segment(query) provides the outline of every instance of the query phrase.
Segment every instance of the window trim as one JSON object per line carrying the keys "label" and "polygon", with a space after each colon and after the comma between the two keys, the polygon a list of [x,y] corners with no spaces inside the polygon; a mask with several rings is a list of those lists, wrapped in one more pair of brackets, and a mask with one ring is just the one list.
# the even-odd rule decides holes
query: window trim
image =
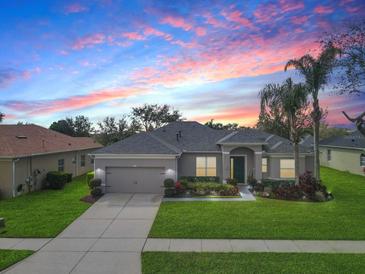
{"label": "window trim", "polygon": [[[64,172],[65,168],[65,162],[63,158],[62,159],[58,159],[58,171],[60,172]],[[59,167],[63,166],[62,167],[62,168]],[[60,164],[61,163],[63,164]]]}
{"label": "window trim", "polygon": [[360,167],[365,167],[365,153],[361,153],[360,156]]}
{"label": "window trim", "polygon": [[332,159],[332,150],[331,149],[327,149],[327,161],[331,161]]}
{"label": "window trim", "polygon": [[[217,175],[217,157],[215,156],[196,156],[195,161],[196,159],[195,166],[195,174],[196,176],[209,177],[216,177]],[[214,158],[215,167],[208,167],[208,158]],[[204,158],[204,165],[198,167],[198,158]],[[200,170],[204,170],[204,174],[206,175],[198,175],[198,169]],[[208,175],[208,171],[211,171],[214,170],[214,175]]]}
{"label": "window trim", "polygon": [[[293,159],[280,159],[279,164],[279,175],[281,179],[291,179],[295,178],[295,160]],[[282,168],[282,161],[292,161],[293,163],[293,167],[291,168]],[[292,170],[293,174],[293,176],[292,177],[282,176],[282,170]]]}
{"label": "window trim", "polygon": [[[261,165],[262,173],[268,173],[268,159],[267,157],[263,157],[261,163],[262,161]],[[264,163],[264,159],[265,161],[267,163]],[[264,168],[265,166],[265,170]]]}
{"label": "window trim", "polygon": [[86,163],[86,155],[85,154],[81,154],[80,157],[80,167],[85,167]]}

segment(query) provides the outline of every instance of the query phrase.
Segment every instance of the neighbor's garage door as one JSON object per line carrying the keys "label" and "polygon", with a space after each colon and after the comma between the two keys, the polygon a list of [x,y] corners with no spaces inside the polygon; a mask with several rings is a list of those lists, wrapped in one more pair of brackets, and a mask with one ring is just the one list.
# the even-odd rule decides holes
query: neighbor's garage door
{"label": "neighbor's garage door", "polygon": [[163,189],[162,187],[164,178],[165,170],[163,167],[108,167],[106,170],[106,192],[117,192],[140,193],[162,193]]}

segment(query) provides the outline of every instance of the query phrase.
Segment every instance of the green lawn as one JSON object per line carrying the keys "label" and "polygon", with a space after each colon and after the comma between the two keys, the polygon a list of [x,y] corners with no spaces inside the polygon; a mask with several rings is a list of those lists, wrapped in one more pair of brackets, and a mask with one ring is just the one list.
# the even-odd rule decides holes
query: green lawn
{"label": "green lawn", "polygon": [[67,184],[63,190],[47,190],[30,193],[13,199],[0,200],[0,216],[6,218],[6,228],[0,231],[0,237],[54,237],[58,234],[76,218],[82,214],[90,205],[79,200],[89,193],[88,187],[85,180],[85,176],[75,177],[72,182]]}
{"label": "green lawn", "polygon": [[262,274],[269,273],[286,273],[290,274],[297,273],[311,273],[322,274],[326,273],[330,274],[341,273],[364,273],[365,258],[365,254],[326,254],[292,253],[192,253],[148,252],[142,255],[142,274],[158,273],[161,274],[165,273],[168,274],[172,273],[179,274],[187,273],[202,274],[208,273],[212,274],[253,273],[258,273]]}
{"label": "green lawn", "polygon": [[283,201],[260,198],[255,202],[163,202],[150,232],[150,237],[165,238],[238,238],[261,239],[314,239],[321,240],[330,239],[365,240],[365,177],[350,174],[346,172],[342,172],[327,168],[322,168],[322,178],[327,187],[334,195],[335,199],[329,202],[319,203]]}
{"label": "green lawn", "polygon": [[0,271],[29,256],[33,253],[32,251],[24,250],[0,250]]}

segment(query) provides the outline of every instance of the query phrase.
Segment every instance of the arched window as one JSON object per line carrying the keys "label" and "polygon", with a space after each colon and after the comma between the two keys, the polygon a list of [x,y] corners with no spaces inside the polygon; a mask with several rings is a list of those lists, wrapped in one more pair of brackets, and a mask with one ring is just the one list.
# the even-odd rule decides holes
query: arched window
{"label": "arched window", "polygon": [[363,152],[360,156],[360,165],[361,167],[365,167],[365,155]]}

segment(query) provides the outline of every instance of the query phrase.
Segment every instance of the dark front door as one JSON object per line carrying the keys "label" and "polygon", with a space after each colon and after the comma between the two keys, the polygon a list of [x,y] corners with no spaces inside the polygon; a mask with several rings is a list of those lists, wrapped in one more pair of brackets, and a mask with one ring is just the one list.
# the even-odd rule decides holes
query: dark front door
{"label": "dark front door", "polygon": [[231,157],[231,177],[232,177],[238,181],[240,183],[245,183],[245,157],[241,157],[235,156],[237,157]]}

